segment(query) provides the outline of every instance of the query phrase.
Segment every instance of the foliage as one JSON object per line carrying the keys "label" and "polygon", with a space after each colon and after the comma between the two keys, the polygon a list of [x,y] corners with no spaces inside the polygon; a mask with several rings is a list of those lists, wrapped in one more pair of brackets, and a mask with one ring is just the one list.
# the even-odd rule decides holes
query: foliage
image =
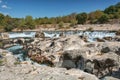
{"label": "foliage", "polygon": [[4,65],[3,64],[3,60],[0,59],[0,66]]}
{"label": "foliage", "polygon": [[73,27],[77,24],[77,20],[73,19],[75,20],[71,20],[70,25],[72,27]]}
{"label": "foliage", "polygon": [[19,63],[21,62],[17,61],[13,64],[16,65],[21,64]]}
{"label": "foliage", "polygon": [[34,29],[35,28],[35,24],[33,19],[32,16],[26,16],[25,21],[26,28],[30,29]]}
{"label": "foliage", "polygon": [[58,25],[60,27],[58,28],[63,28],[64,24],[65,23],[61,21]]}
{"label": "foliage", "polygon": [[13,30],[13,27],[10,25],[8,25],[4,27],[5,32],[9,32]]}
{"label": "foliage", "polygon": [[51,17],[50,18],[46,17],[40,18],[42,17],[36,18],[34,19],[33,17],[28,15],[24,18],[13,18],[8,15],[2,15],[4,14],[0,13],[0,31],[12,31],[14,29],[18,29],[22,30],[29,29],[34,29],[36,25],[38,28],[40,24],[41,25],[44,25],[42,26],[47,27],[48,24],[54,25],[51,27],[56,27],[57,24],[61,29],[64,25],[64,23],[69,23],[70,25],[70,27],[74,27],[77,24],[88,24],[86,23],[90,24],[89,23],[95,24],[93,23],[100,23],[102,24],[107,22],[112,19],[120,19],[120,2],[115,5],[112,5],[107,8],[104,10],[103,11],[99,10],[94,11],[89,13],[73,13],[65,16]]}
{"label": "foliage", "polygon": [[0,44],[0,48],[3,47],[3,44],[1,40]]}
{"label": "foliage", "polygon": [[88,18],[90,21],[90,23],[96,23],[96,21],[105,13],[103,11],[97,10],[88,14]]}
{"label": "foliage", "polygon": [[76,20],[78,21],[78,24],[85,24],[87,20],[87,13],[81,13],[76,16]]}
{"label": "foliage", "polygon": [[109,18],[108,15],[105,14],[103,15],[98,19],[98,23],[102,23],[101,24],[108,22]]}
{"label": "foliage", "polygon": [[110,14],[114,14],[117,10],[115,6],[111,6],[107,8],[104,10],[105,13]]}

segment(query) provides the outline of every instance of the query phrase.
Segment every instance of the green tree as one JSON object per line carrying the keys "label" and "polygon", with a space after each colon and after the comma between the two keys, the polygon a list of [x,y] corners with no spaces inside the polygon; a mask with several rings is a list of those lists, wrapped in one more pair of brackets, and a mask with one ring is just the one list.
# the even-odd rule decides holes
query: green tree
{"label": "green tree", "polygon": [[103,11],[107,14],[113,14],[117,11],[116,10],[115,6],[111,6],[107,8]]}
{"label": "green tree", "polygon": [[5,16],[4,15],[0,13],[0,26],[3,26],[5,24],[3,23],[4,21]]}
{"label": "green tree", "polygon": [[101,24],[108,22],[109,18],[108,15],[105,14],[103,15],[98,19],[98,23],[102,23]]}
{"label": "green tree", "polygon": [[13,30],[13,29],[12,25],[8,25],[4,27],[4,31],[7,32],[9,32]]}
{"label": "green tree", "polygon": [[28,29],[34,29],[35,28],[35,24],[33,19],[32,16],[26,16],[25,19],[25,24]]}
{"label": "green tree", "polygon": [[103,11],[97,10],[88,14],[88,16],[91,24],[92,23],[96,23],[97,19],[98,19],[104,14]]}
{"label": "green tree", "polygon": [[78,24],[85,24],[87,20],[88,16],[87,17],[87,13],[81,13],[76,16],[76,20],[78,21]]}
{"label": "green tree", "polygon": [[114,18],[117,19],[119,19],[120,17],[120,12],[118,12],[114,14]]}
{"label": "green tree", "polygon": [[25,24],[25,20],[26,19],[22,18],[19,23],[18,30],[19,28],[22,32],[24,29],[27,29],[27,25]]}
{"label": "green tree", "polygon": [[13,19],[8,15],[6,15],[3,21],[4,27],[4,29],[6,32],[11,31],[14,29],[13,23]]}

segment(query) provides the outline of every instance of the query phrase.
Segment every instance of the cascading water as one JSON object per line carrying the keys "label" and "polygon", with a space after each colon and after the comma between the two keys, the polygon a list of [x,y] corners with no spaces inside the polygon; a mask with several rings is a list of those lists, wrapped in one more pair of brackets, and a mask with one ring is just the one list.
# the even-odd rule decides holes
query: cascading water
{"label": "cascading water", "polygon": [[9,34],[9,38],[13,38],[24,37],[29,37],[27,38],[35,37],[35,33],[37,32],[10,32]]}
{"label": "cascading water", "polygon": [[[95,38],[111,37],[117,36],[115,34],[115,32],[101,31],[92,31],[94,32],[90,31],[44,31],[45,37],[50,37],[51,38],[56,37],[60,37],[58,36],[62,33],[67,36],[72,35],[83,35],[88,37],[88,41],[93,42]],[[18,58],[19,58],[20,62],[21,61],[29,60],[29,59],[26,54],[27,54],[25,50],[21,49],[24,47],[20,45],[15,45],[17,46],[14,46],[6,49],[9,51],[13,52],[14,55]],[[35,33],[37,32],[11,32],[10,34],[9,32],[9,37],[12,38],[17,38],[21,37],[26,38],[26,37],[33,38],[35,37]]]}
{"label": "cascading water", "polygon": [[45,37],[50,37],[51,38],[56,37],[60,37],[58,36],[62,33],[67,36],[72,35],[83,35],[88,37],[88,41],[93,42],[95,38],[99,38],[102,39],[104,37],[112,37],[116,36],[115,32],[101,31],[92,31],[94,32],[90,31],[62,31],[64,32],[60,31],[62,32],[58,31],[59,32],[55,31],[50,31],[52,32],[48,31],[49,32],[45,31],[45,33],[44,31]]}
{"label": "cascading water", "polygon": [[7,48],[7,50],[13,53],[16,57],[17,58],[21,61],[24,61],[28,59],[27,57],[27,53],[24,49],[23,51],[23,46],[19,45],[15,45],[17,46],[13,46],[9,48]]}

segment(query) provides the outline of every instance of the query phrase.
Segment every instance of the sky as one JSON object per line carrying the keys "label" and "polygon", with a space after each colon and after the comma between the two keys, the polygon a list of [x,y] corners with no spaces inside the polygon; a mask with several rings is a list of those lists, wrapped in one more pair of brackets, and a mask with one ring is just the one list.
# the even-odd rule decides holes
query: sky
{"label": "sky", "polygon": [[73,13],[77,13],[86,12],[88,13],[92,11],[99,10],[103,10],[108,7],[108,6],[113,5],[119,2],[120,2],[120,0],[0,0],[0,13],[4,13],[2,14],[13,16],[11,17],[21,18],[26,16],[29,15],[33,16],[34,18],[43,17],[51,17],[62,16],[67,15]]}

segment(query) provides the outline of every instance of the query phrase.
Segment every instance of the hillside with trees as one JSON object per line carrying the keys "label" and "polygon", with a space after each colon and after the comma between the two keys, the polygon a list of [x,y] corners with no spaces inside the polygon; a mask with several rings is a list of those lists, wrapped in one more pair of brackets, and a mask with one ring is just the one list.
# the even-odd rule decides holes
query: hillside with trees
{"label": "hillside with trees", "polygon": [[31,16],[29,16],[29,15],[24,18],[12,18],[12,17],[8,15],[2,15],[4,14],[0,13],[0,31],[12,31],[14,29],[18,29],[23,30],[28,29],[32,29],[39,28],[36,26],[43,25],[43,27],[47,27],[45,26],[49,24],[53,26],[53,27],[57,27],[55,26],[58,25],[60,29],[61,28],[63,27],[65,23],[69,23],[71,25],[67,27],[72,27],[77,24],[99,24],[110,23],[111,21],[118,20],[120,19],[120,2],[116,4],[116,5],[112,5],[105,9],[106,10],[100,11],[102,10],[97,10],[93,12],[87,13],[86,12],[80,13],[73,13],[69,15],[63,16],[54,17],[48,18],[49,17],[38,18],[34,18]]}

